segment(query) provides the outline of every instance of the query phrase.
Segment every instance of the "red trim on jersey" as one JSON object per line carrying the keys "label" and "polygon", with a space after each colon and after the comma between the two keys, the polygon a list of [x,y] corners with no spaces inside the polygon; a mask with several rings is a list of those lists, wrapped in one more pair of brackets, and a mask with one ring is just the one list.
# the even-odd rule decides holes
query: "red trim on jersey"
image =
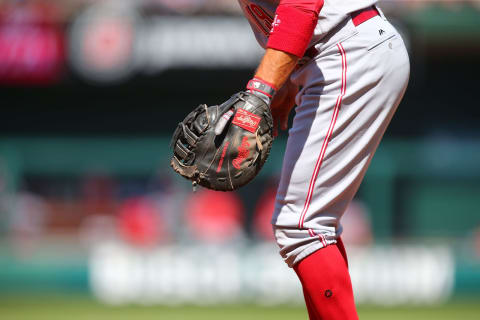
{"label": "red trim on jersey", "polygon": [[[256,5],[252,4],[249,6],[250,5],[245,6],[245,9],[247,13],[251,16],[252,20],[257,26],[264,34],[264,35],[268,36],[270,31],[273,20],[265,11],[264,9]],[[264,24],[266,25],[262,24],[261,19],[263,19]],[[260,11],[261,15],[260,17],[259,13]]]}
{"label": "red trim on jersey", "polygon": [[260,22],[261,20],[269,32],[272,27],[272,25],[274,18],[267,13],[264,8],[256,4],[250,3],[249,6],[250,7],[252,11],[259,20]]}
{"label": "red trim on jersey", "polygon": [[310,5],[314,3],[318,7],[318,11],[311,10],[311,6],[301,5],[294,1],[295,5],[289,3],[289,1],[281,1],[277,8],[275,17],[268,42],[266,47],[290,53],[300,58],[302,58],[309,44],[318,21],[318,14],[323,3],[323,1],[307,1]]}
{"label": "red trim on jersey", "polygon": [[346,75],[347,67],[346,54],[344,49],[341,43],[338,43],[337,46],[342,58],[342,67],[341,86],[341,90],[340,94],[337,98],[336,104],[334,110],[331,121],[318,158],[311,178],[308,190],[307,195],[301,215],[299,220],[298,227],[302,230],[305,217],[310,205],[315,183],[318,176],[319,170],[323,161],[329,141],[330,141],[340,108],[343,96],[345,95],[346,87]]}

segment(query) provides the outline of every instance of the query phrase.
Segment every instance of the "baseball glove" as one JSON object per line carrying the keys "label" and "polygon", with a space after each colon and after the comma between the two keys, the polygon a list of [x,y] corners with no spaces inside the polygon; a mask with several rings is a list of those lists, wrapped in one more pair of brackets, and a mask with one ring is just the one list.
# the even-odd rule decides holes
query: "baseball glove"
{"label": "baseball glove", "polygon": [[174,154],[171,161],[171,165],[175,171],[184,177],[192,181],[194,187],[198,184],[207,188],[215,190],[228,191],[235,190],[251,181],[258,173],[268,157],[273,140],[273,121],[269,106],[260,98],[251,92],[239,92],[222,104],[214,106],[200,105],[189,114],[178,126],[174,133],[171,144]]}

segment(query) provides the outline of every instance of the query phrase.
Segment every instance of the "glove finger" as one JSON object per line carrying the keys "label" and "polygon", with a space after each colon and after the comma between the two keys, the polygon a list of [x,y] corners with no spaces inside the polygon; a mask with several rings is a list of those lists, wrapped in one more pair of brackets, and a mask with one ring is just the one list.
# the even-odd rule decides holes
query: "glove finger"
{"label": "glove finger", "polygon": [[236,102],[240,100],[240,96],[237,92],[237,94],[233,95],[230,99],[221,104],[218,108],[219,109],[217,121],[214,132],[217,136],[222,134],[224,130],[230,119],[231,119],[235,112],[234,107],[233,107],[236,103]]}
{"label": "glove finger", "polygon": [[193,147],[196,145],[198,138],[198,136],[193,133],[188,127],[183,124],[182,125],[183,131],[183,135],[185,138],[185,139],[190,146]]}
{"label": "glove finger", "polygon": [[229,99],[220,105],[218,107],[219,111],[218,113],[219,119],[224,114],[230,110],[235,103],[239,100],[240,100],[239,94],[237,93],[229,98]]}

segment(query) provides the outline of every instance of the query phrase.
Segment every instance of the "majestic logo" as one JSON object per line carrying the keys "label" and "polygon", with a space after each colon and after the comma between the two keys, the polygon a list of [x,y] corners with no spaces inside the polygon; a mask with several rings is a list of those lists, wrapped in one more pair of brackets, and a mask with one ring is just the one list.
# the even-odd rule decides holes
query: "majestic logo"
{"label": "majestic logo", "polygon": [[260,122],[261,118],[258,116],[243,109],[238,109],[232,122],[234,124],[250,132],[254,133],[256,130]]}
{"label": "majestic logo", "polygon": [[236,158],[232,161],[233,166],[237,169],[239,170],[241,167],[241,165],[245,159],[249,156],[250,152],[249,148],[250,146],[247,136],[244,136],[241,143],[238,148],[238,154]]}

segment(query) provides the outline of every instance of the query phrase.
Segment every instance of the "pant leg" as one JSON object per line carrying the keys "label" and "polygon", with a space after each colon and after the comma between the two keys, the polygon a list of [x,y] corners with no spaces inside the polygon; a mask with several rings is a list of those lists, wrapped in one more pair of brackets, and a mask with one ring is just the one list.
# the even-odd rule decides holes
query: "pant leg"
{"label": "pant leg", "polygon": [[378,145],[405,91],[409,74],[409,59],[403,42],[399,34],[388,22],[377,16],[357,26],[349,24],[339,31],[341,35],[344,29],[355,28],[355,34],[339,42],[326,45],[319,50],[320,54],[315,60],[296,71],[291,78],[293,82],[303,86],[297,97],[298,104],[287,144],[272,222],[281,255],[289,266],[294,265],[317,250],[334,243],[342,231],[340,219],[358,189]]}

